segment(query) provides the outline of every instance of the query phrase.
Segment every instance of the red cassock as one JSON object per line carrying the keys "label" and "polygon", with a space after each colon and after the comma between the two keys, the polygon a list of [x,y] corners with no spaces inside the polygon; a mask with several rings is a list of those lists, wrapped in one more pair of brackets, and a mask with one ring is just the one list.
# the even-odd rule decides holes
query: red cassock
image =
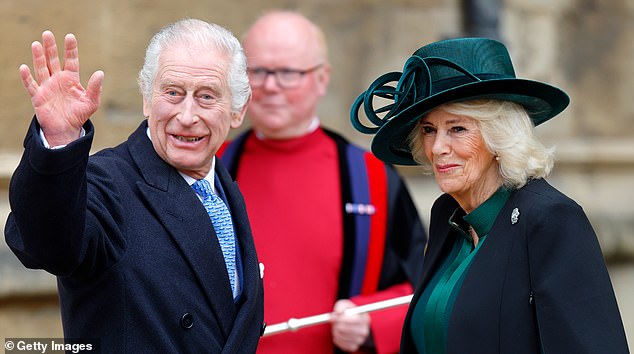
{"label": "red cassock", "polygon": [[[420,272],[426,236],[413,203],[401,179],[392,168],[331,132],[318,129],[306,136],[285,140],[264,140],[249,131],[237,138],[224,150],[222,159],[237,181],[245,199],[259,259],[264,266],[265,320],[268,324],[285,322],[290,318],[298,318],[331,312],[336,299],[349,298],[358,305],[410,294]],[[261,338],[257,353],[333,353],[330,324],[324,324]],[[371,330],[377,353],[391,353],[398,351],[401,330],[407,306],[371,313]],[[367,203],[355,203],[352,197],[361,183],[353,182],[353,178],[359,178],[350,156],[355,154],[369,180],[370,198]],[[367,220],[365,225],[354,218]]]}

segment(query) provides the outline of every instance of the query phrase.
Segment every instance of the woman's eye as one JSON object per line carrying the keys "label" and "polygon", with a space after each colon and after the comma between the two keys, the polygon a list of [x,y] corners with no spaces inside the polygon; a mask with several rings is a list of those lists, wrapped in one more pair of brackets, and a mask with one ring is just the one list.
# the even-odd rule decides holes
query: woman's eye
{"label": "woman's eye", "polygon": [[467,130],[467,129],[461,126],[457,126],[452,128],[451,127],[451,131],[455,133],[459,133],[466,132]]}
{"label": "woman's eye", "polygon": [[423,126],[422,129],[422,133],[425,135],[429,135],[435,133],[436,130],[434,128],[427,126]]}

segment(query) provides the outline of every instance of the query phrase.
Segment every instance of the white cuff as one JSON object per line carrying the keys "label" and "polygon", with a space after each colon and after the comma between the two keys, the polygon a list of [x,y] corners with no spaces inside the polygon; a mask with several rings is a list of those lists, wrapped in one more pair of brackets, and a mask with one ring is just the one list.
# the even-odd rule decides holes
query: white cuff
{"label": "white cuff", "polygon": [[[65,147],[67,145],[60,145],[51,147],[46,138],[42,130],[40,128],[39,133],[40,137],[43,144],[46,148],[51,149],[60,149]],[[85,131],[83,127],[81,129],[79,138],[84,137],[85,135]]]}

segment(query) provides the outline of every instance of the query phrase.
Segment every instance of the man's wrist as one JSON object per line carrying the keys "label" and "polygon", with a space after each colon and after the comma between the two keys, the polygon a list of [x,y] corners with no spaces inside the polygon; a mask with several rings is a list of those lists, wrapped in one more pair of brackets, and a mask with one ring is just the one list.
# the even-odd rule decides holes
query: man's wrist
{"label": "man's wrist", "polygon": [[[43,144],[46,148],[54,150],[55,149],[59,149],[63,148],[67,146],[67,144],[51,145],[49,142],[46,138],[44,133],[42,129],[40,127],[39,132],[39,133],[41,140]],[[84,128],[82,127],[79,134],[78,138],[84,137],[86,133]]]}

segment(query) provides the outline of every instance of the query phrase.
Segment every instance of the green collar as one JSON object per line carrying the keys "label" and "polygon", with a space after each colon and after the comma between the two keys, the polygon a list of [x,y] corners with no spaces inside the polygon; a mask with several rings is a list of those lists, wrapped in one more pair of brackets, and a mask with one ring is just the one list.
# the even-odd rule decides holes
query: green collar
{"label": "green collar", "polygon": [[465,211],[460,208],[457,208],[452,215],[449,220],[450,225],[459,230],[470,241],[471,237],[468,231],[469,226],[473,227],[474,231],[481,237],[488,235],[488,234],[494,223],[494,222],[510,195],[511,191],[504,187],[500,187],[492,196],[470,213],[465,215]]}

